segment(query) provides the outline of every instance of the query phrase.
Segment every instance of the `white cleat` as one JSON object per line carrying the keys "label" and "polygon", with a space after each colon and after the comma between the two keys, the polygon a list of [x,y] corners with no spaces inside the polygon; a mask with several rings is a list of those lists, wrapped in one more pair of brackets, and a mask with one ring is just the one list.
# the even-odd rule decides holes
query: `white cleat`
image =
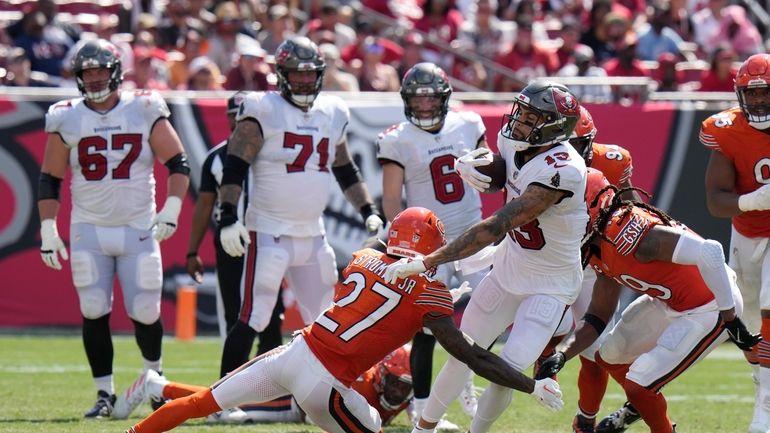
{"label": "white cleat", "polygon": [[459,426],[447,420],[443,417],[439,420],[439,421],[435,427],[435,431],[446,431],[451,432],[460,431]]}
{"label": "white cleat", "polygon": [[148,373],[153,370],[147,370],[140,375],[131,385],[118,396],[115,402],[112,414],[112,417],[116,419],[126,419],[146,398],[146,390],[145,386]]}
{"label": "white cleat", "polygon": [[250,420],[249,415],[238,407],[233,407],[235,408],[226,409],[220,412],[213,413],[207,417],[207,422],[211,423],[234,424],[243,424]]}
{"label": "white cleat", "polygon": [[462,409],[465,414],[471,418],[475,416],[477,410],[478,404],[477,389],[474,384],[473,379],[473,375],[471,375],[465,385],[459,397],[459,401]]}
{"label": "white cleat", "polygon": [[170,383],[165,377],[153,370],[148,370],[146,374],[145,385],[145,393],[147,398],[157,400],[163,400],[163,390],[166,384]]}

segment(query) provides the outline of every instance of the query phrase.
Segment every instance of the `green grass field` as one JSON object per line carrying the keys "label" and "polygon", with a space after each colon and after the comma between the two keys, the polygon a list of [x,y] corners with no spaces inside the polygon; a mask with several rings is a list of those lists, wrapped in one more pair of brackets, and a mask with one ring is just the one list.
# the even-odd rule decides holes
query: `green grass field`
{"label": "green grass field", "polygon": [[[129,420],[84,421],[81,414],[94,403],[95,393],[79,336],[0,336],[0,432],[34,433],[39,432],[121,432],[150,412],[149,404],[141,406]],[[737,349],[731,344],[726,344],[663,390],[668,399],[670,417],[679,424],[678,433],[701,432],[745,432],[750,421],[753,405],[753,386],[750,376],[750,369]],[[564,392],[565,408],[561,413],[553,414],[540,407],[528,396],[517,392],[511,405],[495,425],[493,431],[511,433],[569,432],[577,400],[576,378],[578,361],[569,362],[558,378]],[[211,338],[200,338],[193,342],[179,342],[167,336],[164,346],[164,372],[171,380],[199,384],[209,384],[217,378],[220,356],[220,340]],[[141,370],[140,356],[132,336],[115,337],[115,380],[118,392],[129,385]],[[319,432],[318,428],[310,425],[274,424],[237,426],[208,425],[201,420],[195,420],[177,428],[178,432],[269,432],[282,433]],[[621,405],[624,400],[621,389],[611,382],[600,416],[604,416]],[[450,410],[449,419],[465,429],[470,421],[455,402]],[[410,433],[406,416],[401,414],[391,426],[385,428],[386,433]],[[437,349],[434,365],[435,375],[447,356],[443,350]],[[649,431],[640,421],[627,432],[634,433]],[[477,385],[484,385],[484,381],[477,378]]]}

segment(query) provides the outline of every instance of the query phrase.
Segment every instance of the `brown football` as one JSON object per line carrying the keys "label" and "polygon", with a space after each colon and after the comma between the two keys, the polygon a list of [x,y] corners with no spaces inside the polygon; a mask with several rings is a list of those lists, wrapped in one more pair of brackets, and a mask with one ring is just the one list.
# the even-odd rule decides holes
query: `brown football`
{"label": "brown football", "polygon": [[484,166],[477,166],[476,168],[479,172],[492,178],[490,183],[490,187],[487,192],[492,192],[500,190],[504,188],[507,178],[507,172],[506,163],[503,157],[498,154],[493,154],[493,162]]}

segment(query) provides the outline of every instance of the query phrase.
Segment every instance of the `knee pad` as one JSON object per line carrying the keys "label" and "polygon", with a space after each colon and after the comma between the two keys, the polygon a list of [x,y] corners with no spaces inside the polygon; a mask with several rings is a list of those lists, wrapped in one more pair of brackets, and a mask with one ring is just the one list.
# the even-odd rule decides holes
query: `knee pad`
{"label": "knee pad", "polygon": [[651,371],[654,370],[657,364],[657,360],[654,356],[647,353],[644,353],[637,358],[631,365],[629,370],[628,377],[640,378],[645,377],[646,374]]}
{"label": "knee pad", "polygon": [[133,301],[128,308],[129,309],[128,313],[131,318],[143,324],[148,325],[157,321],[160,316],[160,303],[161,295],[160,291],[143,291],[134,296]]}
{"label": "knee pad", "polygon": [[101,288],[91,287],[92,288],[80,289],[78,291],[80,306],[80,310],[83,317],[87,319],[93,320],[101,317],[111,312],[111,301],[107,297],[107,292]]}
{"label": "knee pad", "polygon": [[600,355],[595,357],[597,362],[599,357],[600,357],[608,363],[622,363],[621,357],[625,352],[626,343],[625,339],[622,335],[615,333],[610,333],[605,341],[596,352],[596,354]]}
{"label": "knee pad", "polygon": [[76,288],[91,286],[97,283],[98,279],[98,269],[94,259],[91,254],[85,251],[71,251],[71,268],[73,283]]}
{"label": "knee pad", "polygon": [[333,249],[326,243],[324,243],[323,247],[317,251],[317,262],[318,260],[322,284],[329,286],[332,286],[336,283],[338,278],[336,261]]}
{"label": "knee pad", "polygon": [[163,279],[163,275],[161,259],[159,252],[152,252],[139,254],[137,259],[136,280],[139,288],[146,290],[160,290],[162,287]]}

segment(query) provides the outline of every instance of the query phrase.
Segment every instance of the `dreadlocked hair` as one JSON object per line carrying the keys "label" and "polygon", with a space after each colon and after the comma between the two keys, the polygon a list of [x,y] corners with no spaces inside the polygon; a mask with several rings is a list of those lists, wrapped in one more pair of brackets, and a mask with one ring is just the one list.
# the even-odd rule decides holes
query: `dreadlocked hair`
{"label": "dreadlocked hair", "polygon": [[644,202],[632,200],[622,200],[621,197],[625,192],[635,191],[643,195],[648,199],[652,198],[651,194],[640,188],[634,187],[629,187],[620,189],[612,185],[607,185],[598,192],[590,204],[590,208],[597,206],[602,194],[611,189],[615,194],[609,205],[602,209],[600,209],[597,217],[584,239],[583,244],[584,249],[582,263],[583,267],[586,266],[595,252],[592,242],[597,236],[614,246],[615,242],[607,237],[605,233],[607,223],[612,215],[618,210],[622,210],[621,220],[635,207],[644,209],[658,217],[665,226],[673,226],[674,219],[664,211],[650,204]]}

